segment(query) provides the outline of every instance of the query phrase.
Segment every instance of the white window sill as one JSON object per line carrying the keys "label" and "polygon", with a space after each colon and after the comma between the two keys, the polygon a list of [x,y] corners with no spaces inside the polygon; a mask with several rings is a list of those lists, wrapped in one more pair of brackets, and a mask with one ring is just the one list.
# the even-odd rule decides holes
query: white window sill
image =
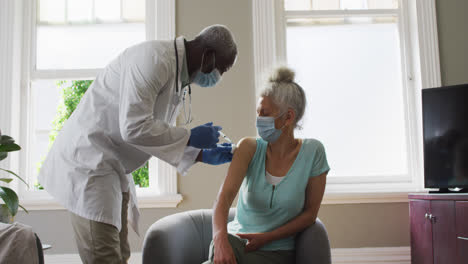
{"label": "white window sill", "polygon": [[408,193],[418,193],[418,191],[411,192],[398,192],[376,193],[333,193],[325,194],[323,199],[322,204],[354,204],[377,203],[404,203],[408,202]]}
{"label": "white window sill", "polygon": [[[138,208],[176,208],[183,199],[182,194],[165,194],[163,195],[138,197]],[[24,207],[29,211],[42,210],[67,210],[52,198],[30,199],[20,199],[20,204]]]}
{"label": "white window sill", "polygon": [[176,208],[181,201],[182,203],[183,197],[181,194],[164,194],[166,195],[137,197],[138,201],[138,207],[141,208]]}
{"label": "white window sill", "polygon": [[408,193],[423,193],[428,191],[430,189],[424,189],[417,183],[406,182],[400,181],[402,182],[374,183],[333,183],[327,182],[326,190],[323,199],[322,204],[352,204],[375,203],[403,203],[408,202]]}
{"label": "white window sill", "polygon": [[[405,187],[397,186],[401,188],[392,188],[387,185],[387,188],[378,188],[375,184],[373,189],[368,186],[353,186],[353,188],[339,188],[335,188],[336,186],[329,185],[324,195],[322,204],[354,204],[377,203],[405,203],[409,202],[408,197],[408,193],[427,193],[428,190],[406,185]],[[176,208],[183,199],[182,194],[171,194],[153,195],[149,193],[141,193],[137,196],[139,208]],[[44,192],[39,193],[29,193],[29,195],[20,199],[20,203],[29,211],[40,210],[65,210],[65,208],[55,201],[51,196]]]}
{"label": "white window sill", "polygon": [[[420,191],[414,191],[410,192],[398,192],[376,193],[325,193],[322,203],[327,205],[332,204],[356,204],[379,203],[405,203],[409,202],[408,197],[408,193],[425,193]],[[139,208],[176,208],[183,199],[182,195],[178,194],[167,194],[167,195],[140,197],[138,199],[138,204]],[[38,199],[34,200],[22,200],[21,203],[28,211],[43,210],[65,210],[65,208],[52,199]]]}

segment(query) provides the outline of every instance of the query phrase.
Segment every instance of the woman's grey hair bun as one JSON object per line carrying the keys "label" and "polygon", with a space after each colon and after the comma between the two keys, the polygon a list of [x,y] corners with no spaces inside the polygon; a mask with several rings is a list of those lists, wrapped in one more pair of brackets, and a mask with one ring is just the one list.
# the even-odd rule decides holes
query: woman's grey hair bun
{"label": "woman's grey hair bun", "polygon": [[292,108],[295,112],[296,118],[294,126],[300,128],[302,127],[298,123],[302,118],[304,114],[306,106],[306,99],[304,91],[301,86],[297,84],[294,80],[295,74],[293,70],[285,66],[281,66],[273,70],[263,91],[260,93],[261,97],[269,96],[280,110],[283,112],[287,110],[288,108]]}
{"label": "woman's grey hair bun", "polygon": [[269,82],[273,82],[278,83],[284,82],[289,83],[294,82],[295,72],[289,68],[284,66],[280,67],[279,67],[274,70],[269,78]]}

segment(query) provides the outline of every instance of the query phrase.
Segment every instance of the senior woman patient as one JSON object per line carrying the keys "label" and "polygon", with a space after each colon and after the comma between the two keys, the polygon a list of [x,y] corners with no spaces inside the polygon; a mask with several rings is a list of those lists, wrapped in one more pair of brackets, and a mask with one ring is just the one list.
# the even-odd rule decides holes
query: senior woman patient
{"label": "senior woman patient", "polygon": [[[294,131],[303,116],[306,104],[305,92],[294,80],[294,74],[289,68],[281,67],[274,71],[261,94],[257,109],[257,127],[260,138],[245,138],[240,141],[214,206],[213,227],[213,239],[210,247],[209,260],[203,263],[236,263],[240,264],[247,263],[295,263],[295,235],[315,222],[324,192],[327,174],[329,169],[324,148],[320,141],[310,138],[301,139],[294,136]],[[229,209],[238,191],[239,194],[235,219],[231,223],[227,223]]]}

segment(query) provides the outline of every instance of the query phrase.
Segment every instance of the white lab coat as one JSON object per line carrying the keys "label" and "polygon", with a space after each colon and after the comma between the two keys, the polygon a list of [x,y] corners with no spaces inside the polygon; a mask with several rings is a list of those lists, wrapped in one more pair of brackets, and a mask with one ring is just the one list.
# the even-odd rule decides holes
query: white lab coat
{"label": "white lab coat", "polygon": [[[111,224],[121,229],[121,210],[122,192],[130,191],[129,216],[133,216],[130,220],[137,232],[138,212],[132,178],[129,174],[143,165],[152,155],[178,168],[183,175],[194,162],[199,150],[186,146],[190,136],[190,130],[174,126],[182,103],[181,80],[176,80],[176,61],[173,41],[148,41],[126,49],[99,74],[83,97],[81,102],[60,131],[42,166],[38,179],[41,185],[60,203],[71,212],[85,218],[96,221]],[[180,77],[185,49],[183,38],[177,38],[179,72]],[[175,88],[176,82],[179,88],[178,94]]]}

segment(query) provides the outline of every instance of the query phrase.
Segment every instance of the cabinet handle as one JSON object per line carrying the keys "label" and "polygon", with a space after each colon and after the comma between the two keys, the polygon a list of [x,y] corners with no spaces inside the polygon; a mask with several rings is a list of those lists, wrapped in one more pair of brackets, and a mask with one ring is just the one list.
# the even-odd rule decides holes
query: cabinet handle
{"label": "cabinet handle", "polygon": [[436,217],[431,214],[427,213],[425,214],[425,218],[430,220],[434,222],[436,221]]}
{"label": "cabinet handle", "polygon": [[468,238],[459,236],[459,237],[456,238],[463,240],[468,240]]}

